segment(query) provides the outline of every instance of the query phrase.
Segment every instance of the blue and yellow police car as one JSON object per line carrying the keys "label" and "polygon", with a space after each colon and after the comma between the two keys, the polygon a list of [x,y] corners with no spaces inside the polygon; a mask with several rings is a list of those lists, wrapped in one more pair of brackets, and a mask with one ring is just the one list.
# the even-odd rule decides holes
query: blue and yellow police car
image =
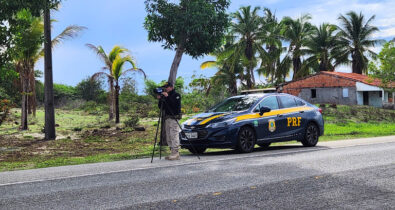
{"label": "blue and yellow police car", "polygon": [[295,96],[283,93],[268,93],[266,94],[258,94],[242,95],[231,97],[216,105],[204,113],[199,114],[186,121],[182,125],[182,132],[180,132],[180,143],[182,148],[186,148],[193,153],[202,153],[208,148],[233,148],[243,153],[252,152],[256,144],[265,148],[274,142],[278,142],[296,140],[301,142],[304,146],[311,147],[316,145],[320,136],[324,134],[324,123],[321,109]]}

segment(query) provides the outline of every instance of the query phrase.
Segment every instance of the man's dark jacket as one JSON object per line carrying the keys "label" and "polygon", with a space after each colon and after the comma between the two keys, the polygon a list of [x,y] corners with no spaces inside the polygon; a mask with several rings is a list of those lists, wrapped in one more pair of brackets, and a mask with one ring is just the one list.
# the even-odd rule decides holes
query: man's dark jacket
{"label": "man's dark jacket", "polygon": [[[174,88],[173,90],[168,93],[168,97],[163,97],[164,102],[163,107],[165,112],[165,116],[171,118],[177,119],[181,118],[181,97],[179,93],[175,92]],[[160,109],[161,101],[161,100],[160,99],[158,106]]]}

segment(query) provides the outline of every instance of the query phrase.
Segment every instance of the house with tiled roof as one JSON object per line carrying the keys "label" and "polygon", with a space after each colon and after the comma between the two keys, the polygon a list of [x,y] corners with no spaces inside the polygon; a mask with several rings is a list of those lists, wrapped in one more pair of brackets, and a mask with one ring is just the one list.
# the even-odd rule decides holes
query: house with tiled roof
{"label": "house with tiled roof", "polygon": [[[356,105],[366,105],[378,107],[383,107],[383,104],[394,103],[394,93],[390,93],[384,90],[379,79],[373,79],[365,75],[353,73],[334,72],[322,71],[322,72],[294,81],[288,82],[283,84],[278,87],[278,91],[291,94],[299,97],[311,103],[317,104],[326,103],[333,104]],[[391,85],[395,87],[395,83]]]}

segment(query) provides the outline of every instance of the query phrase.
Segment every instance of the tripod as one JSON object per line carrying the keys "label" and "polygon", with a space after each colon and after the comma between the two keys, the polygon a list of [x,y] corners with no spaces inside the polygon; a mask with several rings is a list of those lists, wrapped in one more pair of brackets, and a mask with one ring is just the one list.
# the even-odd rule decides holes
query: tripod
{"label": "tripod", "polygon": [[[154,147],[152,152],[151,163],[153,163],[153,159],[156,146],[157,142],[157,138],[160,124],[161,126],[161,131],[159,148],[160,152],[160,160],[161,158],[161,153],[162,149],[161,149],[163,142],[162,136],[163,130],[163,112],[163,105],[166,104],[167,106],[167,103],[162,96],[161,98],[160,96],[160,112],[157,125],[155,138]],[[175,119],[180,129],[182,134],[188,141],[191,147],[194,151],[198,159],[200,160],[200,156],[198,155],[197,151],[193,145],[190,140],[186,135],[182,129],[182,127],[177,119]],[[175,115],[170,111],[172,110],[169,110],[171,115]]]}

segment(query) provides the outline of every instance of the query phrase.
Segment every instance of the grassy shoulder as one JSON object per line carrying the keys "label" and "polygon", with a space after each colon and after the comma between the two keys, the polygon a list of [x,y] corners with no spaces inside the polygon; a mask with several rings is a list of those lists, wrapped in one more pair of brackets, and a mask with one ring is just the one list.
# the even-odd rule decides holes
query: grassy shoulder
{"label": "grassy shoulder", "polygon": [[[150,157],[152,152],[156,129],[157,119],[153,118],[140,119],[140,124],[145,127],[145,131],[138,131],[128,128],[123,128],[121,124],[116,125],[107,123],[107,117],[106,113],[95,114],[76,111],[57,110],[57,122],[59,126],[57,130],[59,138],[54,141],[44,141],[41,130],[44,124],[43,110],[39,110],[36,118],[32,119],[29,131],[18,131],[15,122],[20,116],[17,110],[13,110],[13,120],[0,127],[0,171],[4,171],[39,168],[90,163],[114,161]],[[395,135],[395,111],[359,106],[354,107],[340,106],[335,108],[324,108],[325,134],[319,141],[332,141],[342,139],[347,139],[382,136]],[[164,147],[162,153],[163,157],[168,154],[168,149]],[[296,142],[275,143],[274,145],[282,145]],[[189,154],[188,150],[182,150],[182,154]],[[218,149],[209,149],[208,152],[219,151]],[[159,156],[159,151],[156,147],[155,155]],[[127,116],[123,115],[121,120],[127,120]]]}

